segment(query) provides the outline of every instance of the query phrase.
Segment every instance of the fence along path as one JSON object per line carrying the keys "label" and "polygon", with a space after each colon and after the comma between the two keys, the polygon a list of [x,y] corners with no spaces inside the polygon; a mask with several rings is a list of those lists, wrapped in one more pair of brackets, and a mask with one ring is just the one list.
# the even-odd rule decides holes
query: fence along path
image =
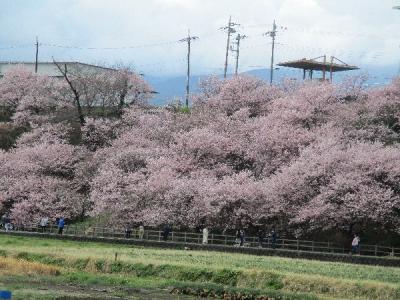
{"label": "fence along path", "polygon": [[[321,242],[306,240],[278,238],[274,246],[269,238],[265,238],[263,242],[263,247],[280,249],[310,252],[348,254],[351,246],[347,247],[328,242]],[[106,238],[139,240],[139,233],[138,229],[133,229],[129,238],[126,236],[124,228],[117,228],[75,225],[65,225],[63,235],[82,237],[87,237]],[[359,255],[370,256],[379,256],[400,257],[400,248],[377,245],[361,244],[359,251]],[[202,244],[203,238],[202,233],[189,232],[171,231],[167,240],[172,242],[186,244]],[[208,245],[216,245],[238,247],[235,236],[209,233],[208,238]],[[145,230],[142,240],[153,241],[163,241],[162,231],[156,230]],[[42,228],[31,224],[32,225],[16,226],[12,231],[25,232],[34,232],[39,233],[43,232]],[[243,247],[248,248],[260,248],[258,237],[252,236],[247,236],[245,240]],[[46,228],[45,233],[50,234],[57,234],[58,230],[57,226],[50,226]]]}

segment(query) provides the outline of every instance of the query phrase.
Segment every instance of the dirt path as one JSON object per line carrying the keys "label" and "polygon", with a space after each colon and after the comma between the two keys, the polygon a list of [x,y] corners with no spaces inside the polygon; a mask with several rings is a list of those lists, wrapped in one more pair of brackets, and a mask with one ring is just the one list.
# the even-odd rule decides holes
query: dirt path
{"label": "dirt path", "polygon": [[65,284],[46,282],[40,282],[33,280],[19,280],[1,278],[0,281],[0,286],[9,287],[15,287],[10,289],[16,297],[16,299],[24,299],[17,296],[28,294],[37,297],[36,299],[51,297],[58,300],[75,300],[92,300],[96,299],[111,300],[129,299],[136,300],[147,300],[151,299],[158,300],[170,300],[174,299],[185,300],[192,300],[196,298],[188,296],[179,296],[170,294],[169,290],[155,289],[149,290],[141,288],[140,289],[114,286],[93,285]]}

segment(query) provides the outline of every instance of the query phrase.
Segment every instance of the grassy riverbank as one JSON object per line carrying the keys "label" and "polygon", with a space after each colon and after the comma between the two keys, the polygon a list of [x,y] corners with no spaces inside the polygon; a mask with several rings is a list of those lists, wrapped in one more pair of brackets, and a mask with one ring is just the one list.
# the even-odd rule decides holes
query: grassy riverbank
{"label": "grassy riverbank", "polygon": [[124,245],[118,245],[8,236],[0,235],[0,289],[12,289],[17,299],[43,299],[67,299],[61,297],[72,294],[77,299],[87,298],[118,299],[118,297],[138,299],[167,299],[174,296],[169,292],[220,296],[227,295],[246,295],[255,297],[268,296],[275,299],[400,299],[400,268],[366,266],[315,261],[211,252],[143,248]]}

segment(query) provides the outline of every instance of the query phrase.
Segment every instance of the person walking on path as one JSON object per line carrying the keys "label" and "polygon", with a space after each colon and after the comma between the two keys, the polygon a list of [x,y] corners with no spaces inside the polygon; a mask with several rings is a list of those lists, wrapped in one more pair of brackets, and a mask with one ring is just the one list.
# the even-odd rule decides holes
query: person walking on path
{"label": "person walking on path", "polygon": [[143,224],[141,223],[139,227],[138,234],[140,240],[142,240],[144,236],[144,230],[145,232]]}
{"label": "person walking on path", "polygon": [[61,235],[63,234],[63,230],[65,225],[65,221],[64,218],[60,217],[62,218],[59,218],[58,223],[58,234]]}
{"label": "person walking on path", "polygon": [[262,248],[263,247],[264,237],[264,229],[263,231],[261,227],[259,228],[257,233],[258,237],[259,248]]}
{"label": "person walking on path", "polygon": [[276,248],[277,238],[277,234],[274,228],[273,228],[270,234],[271,241],[271,245],[274,250]]}
{"label": "person walking on path", "polygon": [[11,218],[10,218],[9,214],[6,214],[2,217],[4,217],[4,220],[1,220],[4,222],[4,226],[3,224],[5,230],[7,231],[12,230]]}
{"label": "person walking on path", "polygon": [[203,236],[202,243],[204,244],[208,244],[208,238],[209,232],[207,227],[204,227],[203,230]]}
{"label": "person walking on path", "polygon": [[166,224],[164,227],[162,234],[163,236],[163,240],[166,241],[168,240],[168,237],[171,230],[171,228],[169,224]]}
{"label": "person walking on path", "polygon": [[48,225],[48,218],[46,217],[42,217],[40,221],[40,226],[43,233],[45,232]]}
{"label": "person walking on path", "polygon": [[240,229],[237,229],[235,235],[235,246],[239,246],[240,245],[241,237],[241,233]]}
{"label": "person walking on path", "polygon": [[356,234],[354,234],[354,237],[351,244],[352,248],[351,246],[351,253],[354,254],[359,253],[359,247],[360,239],[358,235]]}
{"label": "person walking on path", "polygon": [[244,246],[245,238],[245,233],[243,229],[241,229],[240,232],[240,246]]}
{"label": "person walking on path", "polygon": [[6,221],[7,215],[5,214],[3,214],[1,218],[1,223],[4,230],[5,228]]}
{"label": "person walking on path", "polygon": [[131,236],[132,230],[130,225],[128,224],[127,223],[125,230],[125,238],[130,238]]}

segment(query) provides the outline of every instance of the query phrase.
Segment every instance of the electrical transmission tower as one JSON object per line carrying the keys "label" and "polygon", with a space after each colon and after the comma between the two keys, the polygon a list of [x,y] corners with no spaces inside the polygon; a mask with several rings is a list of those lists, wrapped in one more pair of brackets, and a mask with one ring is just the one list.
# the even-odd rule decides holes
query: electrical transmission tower
{"label": "electrical transmission tower", "polygon": [[[271,57],[270,70],[270,83],[272,86],[273,79],[274,63],[275,45],[275,38],[278,31],[277,30],[277,26],[274,19],[272,30],[273,31],[269,31],[263,34],[265,36],[271,37],[272,39]],[[284,27],[280,27],[280,29],[285,30],[287,29]]]}
{"label": "electrical transmission tower", "polygon": [[230,48],[231,51],[236,53],[236,57],[235,72],[235,76],[239,75],[238,74],[239,57],[240,51],[240,42],[243,38],[244,39],[248,37],[245,35],[238,34],[236,38],[236,44],[235,42],[236,47],[235,49],[232,45]]}
{"label": "electrical transmission tower", "polygon": [[229,19],[228,26],[222,27],[219,29],[226,30],[227,32],[227,43],[225,57],[224,74],[224,78],[226,78],[227,74],[228,62],[228,58],[230,46],[230,40],[231,34],[236,33],[235,26],[239,26],[240,24],[232,22],[231,17],[230,15]]}
{"label": "electrical transmission tower", "polygon": [[187,44],[188,49],[187,56],[187,75],[186,94],[186,101],[185,103],[187,108],[189,107],[189,103],[190,85],[190,60],[191,46],[191,42],[192,40],[196,40],[199,38],[196,36],[190,36],[190,31],[188,31],[188,37],[180,40],[178,41],[182,42],[186,42]]}

